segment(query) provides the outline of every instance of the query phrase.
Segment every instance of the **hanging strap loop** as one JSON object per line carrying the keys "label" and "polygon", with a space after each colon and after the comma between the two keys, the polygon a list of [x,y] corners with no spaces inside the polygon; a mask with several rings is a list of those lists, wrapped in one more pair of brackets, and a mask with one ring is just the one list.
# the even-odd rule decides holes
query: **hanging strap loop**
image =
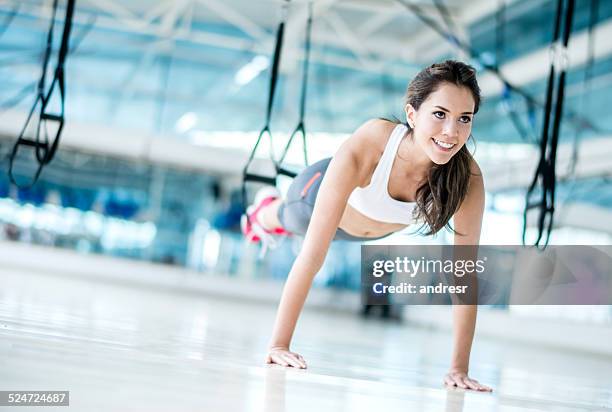
{"label": "hanging strap loop", "polygon": [[[255,145],[243,170],[242,197],[243,206],[246,207],[247,201],[246,185],[247,181],[276,185],[278,176],[283,175],[292,178],[296,177],[297,173],[285,167],[284,162],[292,143],[297,135],[301,135],[303,149],[304,163],[308,166],[305,120],[305,114],[311,42],[312,20],[312,2],[308,4],[309,8],[305,39],[305,52],[303,68],[299,116],[298,124],[290,136],[278,160],[275,159],[273,151],[273,138],[270,128],[270,124],[276,87],[278,82],[278,73],[282,52],[282,46],[289,0],[284,5],[282,12],[282,18],[277,31],[276,43],[271,74],[265,125],[260,132]],[[270,143],[269,155],[274,167],[274,176],[250,173],[249,169],[262,138],[266,133],[269,137]]]}
{"label": "hanging strap loop", "polygon": [[[58,5],[58,0],[54,0],[53,7],[43,60],[41,76],[38,83],[37,96],[27,117],[25,123],[11,152],[9,160],[9,177],[11,182],[20,188],[28,188],[33,186],[37,181],[44,167],[52,161],[58,148],[65,121],[65,63],[69,50],[69,42],[76,0],[67,0],[62,38],[52,81],[48,89],[46,87],[46,75],[52,51],[53,39],[53,34]],[[16,181],[13,170],[15,159],[21,146],[33,147],[38,165],[33,177],[27,185],[21,185]],[[36,110],[40,104],[39,117],[35,132],[35,139],[26,139],[25,134]],[[53,96],[53,91],[58,88],[60,107],[59,113],[52,113],[48,110],[48,106]],[[48,123],[57,123],[57,130],[51,142],[49,144]],[[41,133],[45,137],[42,141]]]}
{"label": "hanging strap loop", "polygon": [[295,137],[300,134],[302,138],[302,142],[304,163],[306,166],[309,164],[308,160],[305,121],[305,113],[307,97],[308,74],[310,57],[312,24],[313,6],[311,1],[308,5],[308,16],[305,35],[304,52],[304,56],[302,74],[301,92],[299,114],[298,124],[290,136],[284,149],[276,165],[279,174],[295,177],[295,173],[283,167],[284,160]]}
{"label": "hanging strap loop", "polygon": [[241,188],[243,209],[246,209],[247,200],[246,185],[248,181],[264,183],[272,185],[276,185],[276,179],[278,174],[278,169],[275,176],[268,176],[250,172],[249,169],[254,159],[256,152],[263,137],[267,135],[270,143],[269,156],[276,169],[278,168],[275,161],[273,153],[273,139],[270,128],[271,117],[278,78],[278,74],[282,50],[282,46],[285,28],[285,22],[287,18],[287,6],[289,2],[284,3],[281,13],[282,15],[277,31],[272,65],[270,77],[269,90],[266,111],[265,123],[259,134],[255,144],[243,169],[242,184]]}
{"label": "hanging strap loop", "polygon": [[[523,215],[523,232],[522,236],[523,244],[526,244],[526,233],[528,212],[532,209],[538,209],[538,219],[537,224],[538,234],[533,245],[540,249],[545,249],[549,242],[554,223],[556,176],[555,172],[557,148],[563,114],[564,93],[567,67],[564,57],[551,60],[546,99],[544,122],[542,137],[540,143],[540,159],[533,179],[527,191],[525,207]],[[574,11],[575,0],[568,0],[567,8],[563,30],[562,48],[557,47],[557,55],[565,53],[569,42]],[[564,0],[558,0],[553,39],[553,45],[558,43],[560,36],[561,19],[564,9]],[[550,127],[556,74],[557,68],[560,72],[557,81],[554,116],[552,120],[552,132]],[[538,180],[542,184],[539,200],[533,200]],[[540,244],[545,233],[546,235],[543,245]]]}

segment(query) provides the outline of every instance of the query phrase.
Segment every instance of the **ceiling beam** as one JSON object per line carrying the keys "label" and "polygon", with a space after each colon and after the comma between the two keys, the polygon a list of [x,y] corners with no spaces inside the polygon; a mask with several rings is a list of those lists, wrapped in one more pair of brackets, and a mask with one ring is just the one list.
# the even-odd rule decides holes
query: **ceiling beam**
{"label": "ceiling beam", "polygon": [[[363,12],[368,14],[381,12],[384,13],[392,13],[396,14],[405,10],[406,9],[395,0],[340,0],[337,5],[338,9]],[[432,4],[431,0],[411,0],[411,3],[417,6],[422,10],[428,13],[436,11],[436,7]],[[450,11],[456,12],[461,7],[459,6],[448,5]]]}
{"label": "ceiling beam", "polygon": [[370,50],[362,38],[359,37],[356,32],[355,33],[337,13],[329,11],[325,16],[325,18],[336,33],[341,42],[343,43],[344,47],[351,51],[357,60],[365,67],[372,71],[376,71],[380,70],[381,64],[370,60],[372,56]]}
{"label": "ceiling beam", "polygon": [[385,12],[377,12],[362,25],[356,29],[358,34],[361,38],[366,38],[372,35],[386,25],[398,17],[397,13]]}
{"label": "ceiling beam", "polygon": [[159,26],[160,32],[160,37],[171,37],[174,32],[175,32],[177,24],[182,18],[185,13],[186,13],[191,2],[191,0],[176,0],[172,2],[171,6],[166,13],[161,16],[161,21]]}
{"label": "ceiling beam", "polygon": [[137,14],[127,8],[123,5],[113,0],[86,0],[90,5],[118,19],[132,19],[137,18]]}
{"label": "ceiling beam", "polygon": [[[188,33],[182,30],[176,30],[172,36],[172,40],[182,40],[196,44],[233,50],[268,55],[272,54],[272,36],[268,36],[269,42],[257,41],[253,39],[198,30],[194,30]],[[126,19],[120,20],[104,16],[98,16],[94,27],[124,33],[129,33],[149,35],[158,39],[160,35],[159,23],[149,22],[137,19]],[[377,72],[377,58],[361,58],[365,66],[353,57],[321,52],[313,50],[311,54],[311,60],[322,64],[355,70]],[[24,5],[21,9],[22,14],[40,18],[44,18],[45,14],[40,6]],[[89,17],[84,13],[77,13],[74,17],[75,25],[87,26]],[[321,36],[313,31],[313,42],[320,42],[335,37],[335,44],[341,44],[337,37],[325,34]],[[26,21],[15,21],[14,24],[26,27],[32,25]],[[108,33],[109,38],[114,33]],[[159,53],[169,53],[163,50]],[[388,47],[393,48],[393,44]]]}
{"label": "ceiling beam", "polygon": [[226,1],[214,0],[195,0],[201,5],[212,11],[225,21],[236,27],[253,39],[262,41],[269,40],[269,35],[261,26],[234,8],[229,6]]}
{"label": "ceiling beam", "polygon": [[[410,40],[410,49],[412,49],[414,58],[418,58],[422,62],[431,62],[435,60],[440,56],[455,50],[453,46],[430,28],[426,27]],[[463,7],[453,12],[453,9],[449,9],[457,25],[464,28],[465,32],[462,37],[464,41],[469,44],[468,32],[470,25],[487,16],[497,12],[499,5],[499,1],[495,0],[474,0],[469,3],[469,7]],[[518,0],[505,0],[506,7],[510,6]],[[436,15],[436,20],[445,28],[442,19]],[[535,0],[531,3],[537,3]]]}

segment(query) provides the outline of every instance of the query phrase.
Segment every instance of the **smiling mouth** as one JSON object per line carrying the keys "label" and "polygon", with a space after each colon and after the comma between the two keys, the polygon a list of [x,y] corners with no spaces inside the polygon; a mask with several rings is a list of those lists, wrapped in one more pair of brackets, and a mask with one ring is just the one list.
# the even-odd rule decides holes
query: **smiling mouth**
{"label": "smiling mouth", "polygon": [[432,138],[436,145],[445,150],[449,150],[453,148],[456,145],[453,143],[448,143]]}

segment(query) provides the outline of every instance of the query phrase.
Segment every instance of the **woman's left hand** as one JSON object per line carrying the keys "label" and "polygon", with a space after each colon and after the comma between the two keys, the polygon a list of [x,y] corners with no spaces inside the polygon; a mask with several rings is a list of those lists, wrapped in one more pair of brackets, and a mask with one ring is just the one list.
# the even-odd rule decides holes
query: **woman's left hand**
{"label": "woman's left hand", "polygon": [[469,377],[466,372],[454,371],[449,371],[444,378],[445,385],[453,387],[457,387],[479,391],[483,391],[492,392],[492,388],[485,385],[481,384],[476,380]]}

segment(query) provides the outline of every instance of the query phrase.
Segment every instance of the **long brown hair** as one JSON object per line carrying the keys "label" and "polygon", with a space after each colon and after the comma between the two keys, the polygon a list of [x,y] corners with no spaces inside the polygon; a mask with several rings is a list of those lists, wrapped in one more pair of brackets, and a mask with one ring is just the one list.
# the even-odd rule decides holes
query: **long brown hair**
{"label": "long brown hair", "polygon": [[[426,227],[430,229],[424,234],[429,235],[436,233],[445,227],[456,233],[450,225],[450,220],[459,208],[468,191],[471,174],[472,156],[465,144],[447,163],[442,165],[434,164],[428,174],[427,182],[417,189],[416,198],[415,218],[423,223],[422,229]],[[473,67],[462,62],[451,60],[447,60],[441,63],[434,64],[420,71],[410,83],[406,91],[405,104],[410,104],[417,110],[430,94],[436,91],[439,86],[446,82],[462,87],[466,87],[472,94],[475,102],[474,115],[478,112],[481,99],[480,90],[476,78],[476,71]],[[410,132],[410,126],[406,124]]]}

